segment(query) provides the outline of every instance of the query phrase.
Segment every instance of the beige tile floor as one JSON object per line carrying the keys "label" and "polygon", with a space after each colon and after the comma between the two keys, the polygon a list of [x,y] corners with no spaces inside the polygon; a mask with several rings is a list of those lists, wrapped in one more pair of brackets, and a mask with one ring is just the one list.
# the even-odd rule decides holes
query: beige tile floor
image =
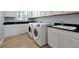
{"label": "beige tile floor", "polygon": [[[4,42],[3,43],[0,47],[3,48],[40,48],[30,37],[26,34],[22,34],[17,36],[5,38]],[[48,48],[50,46],[46,45],[41,48]]]}

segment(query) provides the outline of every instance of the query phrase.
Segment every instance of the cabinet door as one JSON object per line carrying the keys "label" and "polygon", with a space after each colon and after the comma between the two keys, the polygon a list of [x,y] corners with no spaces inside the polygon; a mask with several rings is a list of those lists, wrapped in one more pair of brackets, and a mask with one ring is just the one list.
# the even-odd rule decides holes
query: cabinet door
{"label": "cabinet door", "polygon": [[11,25],[5,25],[4,37],[6,37],[15,36],[20,34],[28,32],[27,31],[27,24],[19,24],[13,25],[15,24]]}
{"label": "cabinet door", "polygon": [[51,11],[52,15],[59,15],[64,14],[64,11],[52,11],[52,13]]}
{"label": "cabinet door", "polygon": [[58,48],[59,46],[59,34],[55,32],[53,32],[53,31],[50,27],[48,30],[48,43],[50,47]]}
{"label": "cabinet door", "polygon": [[4,11],[4,17],[17,17],[17,12],[15,11]]}
{"label": "cabinet door", "polygon": [[79,48],[79,41],[73,38],[63,35],[61,35],[60,43],[60,47],[63,48]]}
{"label": "cabinet door", "polygon": [[32,11],[27,11],[27,15],[29,16],[26,17],[31,18],[32,16]]}
{"label": "cabinet door", "polygon": [[17,11],[17,20],[22,20],[20,21],[24,20],[27,20],[27,11]]}
{"label": "cabinet door", "polygon": [[52,14],[52,12],[50,11],[41,11],[40,14],[40,16],[51,16]]}
{"label": "cabinet door", "polygon": [[39,18],[40,16],[41,18],[41,11],[36,12],[39,14],[37,14]]}
{"label": "cabinet door", "polygon": [[27,14],[28,14],[28,18],[32,18],[37,16],[36,12],[34,11],[28,11]]}
{"label": "cabinet door", "polygon": [[51,15],[51,11],[44,11],[44,16],[50,16]]}
{"label": "cabinet door", "polygon": [[26,33],[27,32],[27,28],[28,24],[18,24],[17,27],[18,27],[17,30],[18,34]]}
{"label": "cabinet door", "polygon": [[77,11],[64,11],[64,14],[75,13],[79,11]]}
{"label": "cabinet door", "polygon": [[51,11],[28,11],[28,18],[39,17],[46,16],[50,16],[52,14]]}
{"label": "cabinet door", "polygon": [[45,11],[40,11],[40,16],[45,16]]}
{"label": "cabinet door", "polygon": [[5,29],[4,32],[4,37],[16,36],[17,34],[17,26],[15,25],[5,25],[4,28]]}
{"label": "cabinet door", "polygon": [[38,11],[33,11],[33,17],[38,17]]}

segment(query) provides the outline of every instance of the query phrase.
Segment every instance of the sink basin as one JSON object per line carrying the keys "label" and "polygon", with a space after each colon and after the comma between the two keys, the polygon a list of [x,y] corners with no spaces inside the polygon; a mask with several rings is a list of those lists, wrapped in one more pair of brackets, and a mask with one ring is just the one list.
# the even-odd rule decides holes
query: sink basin
{"label": "sink basin", "polygon": [[54,26],[53,27],[64,29],[71,30],[75,30],[77,28],[72,26],[67,26],[58,25]]}

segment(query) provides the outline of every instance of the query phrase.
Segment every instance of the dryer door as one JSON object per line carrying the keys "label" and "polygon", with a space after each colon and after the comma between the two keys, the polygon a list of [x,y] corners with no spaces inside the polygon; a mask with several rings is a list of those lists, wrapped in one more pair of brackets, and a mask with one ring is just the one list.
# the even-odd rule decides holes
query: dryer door
{"label": "dryer door", "polygon": [[30,32],[32,32],[32,29],[29,25],[28,30]]}
{"label": "dryer door", "polygon": [[27,28],[28,32],[28,33],[32,33],[32,26],[30,25],[29,24]]}
{"label": "dryer door", "polygon": [[34,28],[33,33],[34,40],[38,40],[39,36],[39,30],[36,28]]}

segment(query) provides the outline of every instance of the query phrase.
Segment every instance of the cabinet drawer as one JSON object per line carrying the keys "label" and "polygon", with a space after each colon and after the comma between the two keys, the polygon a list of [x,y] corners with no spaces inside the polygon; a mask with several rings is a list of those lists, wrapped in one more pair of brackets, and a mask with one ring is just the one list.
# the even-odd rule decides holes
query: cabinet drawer
{"label": "cabinet drawer", "polygon": [[61,48],[79,48],[79,41],[76,40],[67,36],[62,35],[62,38],[59,40],[61,40],[60,43],[61,45],[60,44]]}
{"label": "cabinet drawer", "polygon": [[55,29],[50,27],[48,27],[48,31],[59,33],[60,30],[59,29]]}
{"label": "cabinet drawer", "polygon": [[65,35],[72,38],[79,40],[79,33],[67,31],[65,30],[60,30],[60,32],[59,30],[60,34]]}

